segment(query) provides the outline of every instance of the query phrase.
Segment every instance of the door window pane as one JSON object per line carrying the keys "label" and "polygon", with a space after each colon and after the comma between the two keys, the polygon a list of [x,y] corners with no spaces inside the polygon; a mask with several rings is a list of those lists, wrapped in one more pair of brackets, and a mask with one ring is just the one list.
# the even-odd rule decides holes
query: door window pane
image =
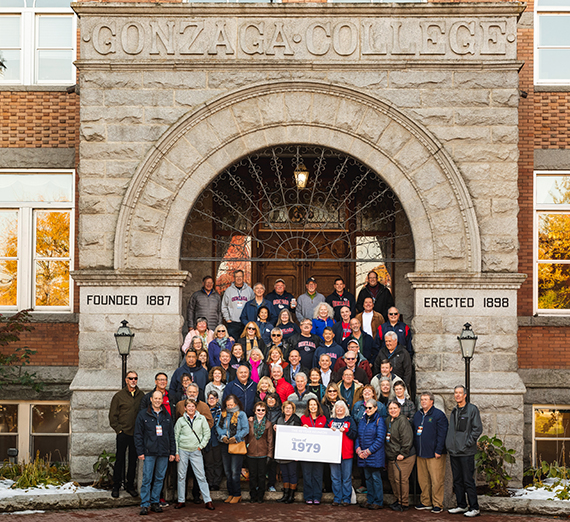
{"label": "door window pane", "polygon": [[67,82],[73,80],[73,52],[70,50],[40,50],[38,53],[38,81],[58,81]]}
{"label": "door window pane", "polygon": [[68,446],[69,436],[32,436],[32,452],[33,458],[39,452],[40,458],[48,458],[50,462],[68,462]]}
{"label": "door window pane", "polygon": [[39,26],[38,30],[39,42],[38,48],[68,48],[72,47],[73,38],[72,27],[72,17],[68,16],[38,16],[38,22]]}
{"label": "door window pane", "polygon": [[11,48],[20,48],[20,16],[0,16],[0,49]]}
{"label": "door window pane", "polygon": [[36,293],[35,306],[69,306],[69,262],[63,261],[38,261],[36,264]]}
{"label": "door window pane", "polygon": [[[70,1],[68,0],[35,0],[35,7],[39,7],[43,8],[50,7],[64,7],[69,8],[70,6]],[[27,0],[30,1],[32,0]]]}
{"label": "door window pane", "polygon": [[549,6],[556,7],[570,7],[570,0],[537,0],[537,5],[541,7],[551,7]]}
{"label": "door window pane", "polygon": [[18,404],[0,404],[0,434],[9,433],[18,433]]}
{"label": "door window pane", "polygon": [[18,444],[18,435],[4,435],[0,434],[0,462],[2,462],[8,458],[7,451],[11,448],[16,448],[17,450]]}
{"label": "door window pane", "polygon": [[18,249],[18,215],[17,211],[8,211],[4,210],[0,212],[0,306],[17,306],[17,301]]}
{"label": "door window pane", "polygon": [[68,211],[36,211],[36,257],[47,258],[68,258],[70,254],[70,221],[71,213]]}
{"label": "door window pane", "polygon": [[570,49],[538,49],[539,67],[539,78],[542,80],[557,80],[561,81],[570,79]]}
{"label": "door window pane", "polygon": [[539,46],[560,47],[570,46],[570,15],[565,15],[558,14],[554,15],[541,15],[539,18]]}

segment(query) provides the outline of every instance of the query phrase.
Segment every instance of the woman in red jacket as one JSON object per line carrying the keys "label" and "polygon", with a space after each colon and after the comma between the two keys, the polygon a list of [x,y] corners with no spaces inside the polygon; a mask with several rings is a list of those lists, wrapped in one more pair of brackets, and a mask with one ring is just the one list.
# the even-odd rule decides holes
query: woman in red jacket
{"label": "woman in red jacket", "polygon": [[[322,497],[323,481],[323,468],[324,466],[322,462],[301,462],[304,482],[303,491],[305,503],[319,505]],[[301,418],[302,425],[308,428],[324,428],[326,425],[326,418],[323,413],[321,406],[318,400],[312,398],[308,400],[305,413]]]}
{"label": "woman in red jacket", "polygon": [[352,489],[352,483],[351,478],[354,453],[354,441],[357,435],[357,429],[356,424],[350,415],[348,407],[343,400],[339,400],[334,404],[333,411],[333,415],[326,425],[333,430],[338,430],[343,433],[341,459],[341,464],[330,464],[331,472],[332,486],[334,497],[332,505],[337,506],[341,505],[344,507],[350,506]]}

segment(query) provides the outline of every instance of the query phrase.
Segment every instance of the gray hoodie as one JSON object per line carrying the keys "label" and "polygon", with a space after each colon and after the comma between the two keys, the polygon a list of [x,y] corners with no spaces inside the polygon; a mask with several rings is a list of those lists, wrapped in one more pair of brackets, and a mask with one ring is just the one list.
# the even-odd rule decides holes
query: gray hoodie
{"label": "gray hoodie", "polygon": [[240,322],[240,315],[246,303],[254,298],[254,292],[245,281],[243,285],[240,289],[236,288],[235,283],[233,283],[228,287],[224,293],[222,301],[222,314],[225,321]]}

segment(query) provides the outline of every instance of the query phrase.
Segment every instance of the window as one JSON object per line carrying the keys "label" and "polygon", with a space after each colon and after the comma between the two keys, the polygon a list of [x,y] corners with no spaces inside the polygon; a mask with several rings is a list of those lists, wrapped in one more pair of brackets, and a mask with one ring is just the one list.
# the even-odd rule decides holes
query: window
{"label": "window", "polygon": [[560,84],[570,84],[570,0],[537,0],[535,12],[535,72],[535,84],[553,85]]}
{"label": "window", "polygon": [[7,67],[0,75],[0,83],[17,84],[75,84],[75,68],[73,64],[75,58],[76,22],[68,0],[0,0],[0,56]]}
{"label": "window", "polygon": [[73,267],[73,200],[73,172],[26,172],[0,171],[0,282],[0,309],[16,310],[29,309],[48,311],[70,311],[72,302],[72,287],[69,274]]}
{"label": "window", "polygon": [[55,402],[28,402],[6,401],[0,404],[0,462],[7,458],[7,449],[12,448],[18,449],[18,461],[29,461],[35,458],[38,451],[41,458],[48,457],[51,462],[69,462],[69,442],[70,426],[69,419],[70,407],[68,402],[59,403]]}
{"label": "window", "polygon": [[535,232],[535,308],[539,313],[548,314],[569,314],[570,308],[570,172],[560,172],[537,172],[535,178]]}
{"label": "window", "polygon": [[533,465],[538,465],[542,460],[551,463],[555,461],[559,463],[569,462],[570,454],[570,407],[566,406],[561,406],[557,407],[552,405],[543,406],[535,405],[533,419]]}

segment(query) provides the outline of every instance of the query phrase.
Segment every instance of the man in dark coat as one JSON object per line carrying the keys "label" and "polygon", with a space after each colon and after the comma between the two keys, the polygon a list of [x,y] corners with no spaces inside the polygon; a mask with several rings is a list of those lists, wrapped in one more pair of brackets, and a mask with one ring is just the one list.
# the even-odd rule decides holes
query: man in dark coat
{"label": "man in dark coat", "polygon": [[171,380],[169,392],[172,397],[178,397],[182,389],[182,375],[187,373],[190,377],[192,382],[197,384],[200,390],[199,400],[203,401],[205,400],[204,391],[206,386],[209,381],[209,376],[207,371],[202,366],[201,362],[198,360],[196,350],[190,349],[186,352],[185,359],[185,363],[174,371]]}
{"label": "man in dark coat", "polygon": [[337,322],[341,320],[340,309],[345,306],[349,307],[351,312],[351,316],[355,316],[356,304],[355,296],[351,293],[345,290],[345,283],[343,279],[339,277],[334,282],[334,290],[330,295],[326,297],[325,302],[331,306],[334,311],[334,321]]}
{"label": "man in dark coat", "polygon": [[189,301],[187,311],[187,320],[189,329],[195,329],[197,317],[205,317],[207,320],[208,328],[214,330],[216,326],[222,323],[222,301],[220,296],[214,287],[214,279],[210,276],[203,277],[203,287],[192,295]]}
{"label": "man in dark coat", "polygon": [[109,413],[109,424],[116,433],[116,460],[114,468],[112,498],[118,498],[120,489],[125,477],[125,460],[128,451],[128,464],[124,488],[131,496],[136,497],[138,494],[134,486],[137,458],[134,442],[134,436],[135,422],[140,409],[140,404],[144,394],[137,386],[138,374],[134,371],[129,371],[125,378],[126,385],[118,392],[114,396],[111,402]]}
{"label": "man in dark coat", "polygon": [[371,297],[374,302],[374,310],[380,313],[386,319],[388,309],[394,305],[393,297],[389,289],[385,286],[378,282],[378,274],[374,271],[370,271],[367,276],[367,285],[364,286],[359,293],[356,305],[356,309],[358,313],[362,312],[364,309],[363,302],[366,297]]}
{"label": "man in dark coat", "polygon": [[233,394],[241,401],[245,412],[248,417],[253,416],[255,400],[257,389],[257,384],[250,377],[250,371],[248,367],[244,365],[238,367],[236,374],[236,379],[228,383],[224,390],[222,401],[223,404],[227,396]]}
{"label": "man in dark coat", "polygon": [[141,508],[140,515],[148,515],[149,509],[154,512],[159,513],[163,511],[160,505],[160,497],[169,461],[174,461],[176,453],[176,447],[174,435],[174,421],[163,405],[163,397],[159,389],[151,393],[151,405],[146,409],[140,411],[136,419],[134,435],[135,446],[138,457],[143,463],[143,478],[141,488]]}
{"label": "man in dark coat", "polygon": [[375,375],[379,374],[381,369],[380,367],[383,360],[388,360],[392,365],[393,369],[393,373],[403,379],[408,389],[409,389],[412,376],[412,366],[411,359],[405,347],[398,344],[398,338],[396,332],[388,332],[385,336],[385,347],[381,349],[375,361],[373,371]]}

